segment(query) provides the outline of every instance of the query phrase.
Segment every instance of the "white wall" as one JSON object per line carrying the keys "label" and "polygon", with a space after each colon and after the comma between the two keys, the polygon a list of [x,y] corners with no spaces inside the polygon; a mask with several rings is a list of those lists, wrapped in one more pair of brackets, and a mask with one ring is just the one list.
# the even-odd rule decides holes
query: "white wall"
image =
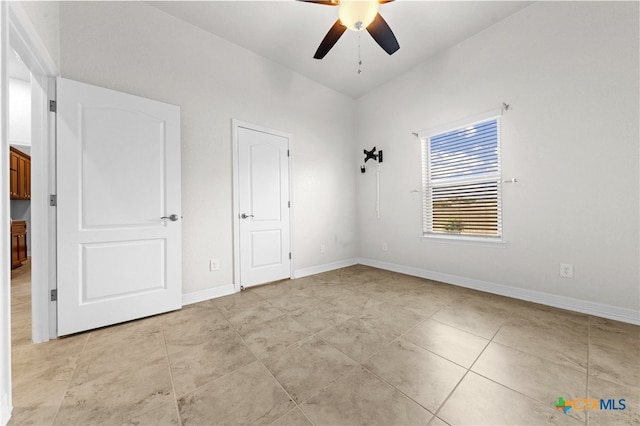
{"label": "white wall", "polygon": [[[361,256],[371,263],[394,265],[445,277],[460,283],[483,284],[522,293],[539,292],[560,299],[565,297],[594,306],[601,304],[637,318],[640,307],[639,196],[639,84],[638,2],[539,2],[431,59],[357,101],[358,153],[375,145],[385,151],[381,180],[382,218],[375,219],[375,177],[372,172],[358,177]],[[500,107],[503,101],[511,105],[502,122],[502,162],[504,179],[517,178],[519,183],[503,185],[503,214],[506,248],[484,247],[421,240],[421,197],[409,191],[421,188],[420,143],[411,133]],[[560,262],[574,264],[574,279],[559,278]],[[382,242],[388,243],[388,252],[381,251]]]}
{"label": "white wall", "polygon": [[[58,69],[60,68],[60,57],[59,59],[60,45],[59,16],[59,1],[41,1],[21,0],[20,4],[29,20],[38,34],[52,60]],[[40,53],[46,54],[44,51]]]}
{"label": "white wall", "polygon": [[[354,101],[261,57],[140,2],[61,2],[60,7],[60,64],[63,77],[151,98],[181,106],[182,131],[183,227],[183,289],[188,293],[232,284],[232,215],[231,122],[233,118],[293,134],[293,174],[294,260],[297,270],[357,258],[355,215],[355,178],[353,166]],[[220,259],[220,271],[209,273],[209,259]],[[326,254],[319,255],[320,243],[326,244]]]}
{"label": "white wall", "polygon": [[30,82],[9,78],[9,141],[13,146],[14,144],[31,146],[31,86]]}
{"label": "white wall", "polygon": [[[183,121],[184,244],[185,292],[225,285],[231,282],[231,216],[230,117],[294,133],[294,219],[297,268],[307,268],[360,256],[366,261],[451,277],[455,281],[471,281],[573,301],[637,312],[640,304],[638,98],[638,3],[540,2],[439,55],[354,102],[258,56],[139,3],[105,3],[60,3],[60,48],[52,47],[52,57],[59,51],[63,76],[181,105]],[[500,106],[504,100],[512,106],[503,119],[503,177],[518,177],[518,183],[504,185],[503,215],[506,249],[421,241],[421,196],[410,191],[420,188],[420,146],[410,132],[453,121]],[[357,172],[364,148],[375,146],[386,151],[382,171],[382,218],[375,220],[375,177],[372,166],[364,176]],[[574,264],[574,279],[561,279],[558,275],[559,262]],[[206,272],[209,257],[221,258],[222,270],[218,273]],[[33,23],[46,35],[55,25],[42,20]],[[357,150],[346,151],[357,129]],[[328,244],[326,255],[317,254],[320,243]],[[354,185],[357,185],[357,213],[353,208]],[[380,250],[382,242],[389,244],[387,253]]]}

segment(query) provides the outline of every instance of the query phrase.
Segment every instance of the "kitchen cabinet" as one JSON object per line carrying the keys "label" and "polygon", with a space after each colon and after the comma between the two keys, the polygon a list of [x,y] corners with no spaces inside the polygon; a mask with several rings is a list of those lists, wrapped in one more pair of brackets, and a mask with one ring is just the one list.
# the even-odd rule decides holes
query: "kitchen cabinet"
{"label": "kitchen cabinet", "polygon": [[10,200],[30,200],[31,194],[31,161],[30,156],[20,151],[13,147],[10,147]]}
{"label": "kitchen cabinet", "polygon": [[26,221],[13,221],[11,224],[11,243],[12,265],[12,269],[21,266],[23,262],[27,260],[27,228]]}

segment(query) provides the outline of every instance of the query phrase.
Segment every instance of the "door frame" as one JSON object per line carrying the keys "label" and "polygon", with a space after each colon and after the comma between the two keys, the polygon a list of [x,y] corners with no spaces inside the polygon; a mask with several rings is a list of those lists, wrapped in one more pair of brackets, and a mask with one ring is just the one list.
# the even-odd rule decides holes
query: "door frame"
{"label": "door frame", "polygon": [[[49,150],[55,141],[52,117],[46,106],[56,87],[50,83],[58,72],[55,64],[23,9],[17,2],[0,2],[0,84],[1,88],[0,111],[0,172],[4,176],[8,176],[8,94],[8,80],[7,69],[9,50],[14,49],[20,56],[32,75],[32,147],[40,158],[32,168],[32,176],[35,183],[32,193],[32,208],[32,226],[39,234],[34,240],[37,244],[32,246],[32,256],[38,256],[38,264],[32,272],[32,340],[37,341],[45,341],[55,334],[55,322],[51,324],[51,314],[55,315],[55,310],[51,313],[48,292],[49,285],[55,285],[55,261],[52,265],[50,260],[55,258],[55,228],[49,225],[55,222],[55,209],[37,207],[47,204],[47,183],[55,164]],[[0,398],[0,424],[4,425],[10,419],[12,407],[11,378],[11,330],[10,307],[10,268],[0,272],[0,293],[2,300],[0,307]],[[9,223],[10,215],[8,203],[4,203],[0,213],[0,255],[9,259]],[[9,200],[8,183],[0,188],[0,196],[4,200]]]}
{"label": "door frame", "polygon": [[[11,330],[10,271],[10,233],[9,229],[10,213],[9,204],[2,201],[0,211],[0,254],[6,261],[0,262],[0,425],[5,425],[11,417],[12,405],[11,342]],[[9,175],[8,117],[7,108],[9,104],[7,93],[9,87],[7,73],[9,41],[8,22],[8,2],[0,2],[0,160],[0,172],[3,177],[3,183],[0,187],[0,197],[4,200],[9,200],[9,185],[5,178]]]}
{"label": "door frame", "polygon": [[[282,137],[287,138],[287,149],[289,150],[288,163],[288,170],[289,174],[288,185],[289,198],[293,206],[292,187],[292,174],[293,152],[292,147],[293,139],[291,134],[246,122],[236,119],[232,119],[232,169],[233,205],[232,209],[233,225],[233,284],[235,292],[241,291],[240,276],[240,231],[239,184],[239,152],[238,129],[241,127]],[[295,253],[293,243],[294,239],[293,234],[293,208],[289,208],[289,241],[291,254],[290,265],[290,277],[294,279],[294,271]]]}
{"label": "door frame", "polygon": [[56,288],[56,208],[49,206],[49,194],[55,194],[55,112],[49,112],[48,101],[55,98],[55,79],[58,72],[57,67],[21,5],[12,1],[9,6],[9,43],[11,48],[17,52],[31,73],[31,154],[32,159],[31,224],[31,252],[33,261],[31,273],[32,339],[34,343],[44,342],[57,337],[57,325],[56,302],[50,300],[50,291]]}

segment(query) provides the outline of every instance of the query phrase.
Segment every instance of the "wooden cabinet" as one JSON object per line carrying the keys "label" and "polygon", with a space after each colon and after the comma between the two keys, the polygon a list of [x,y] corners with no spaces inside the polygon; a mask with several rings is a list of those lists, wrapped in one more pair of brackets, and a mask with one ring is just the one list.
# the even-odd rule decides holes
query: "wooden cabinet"
{"label": "wooden cabinet", "polygon": [[12,269],[21,266],[22,263],[27,260],[27,226],[25,221],[13,221],[11,224],[11,242],[12,264]]}
{"label": "wooden cabinet", "polygon": [[31,192],[31,165],[30,156],[20,151],[13,147],[10,147],[10,199],[15,200],[30,200]]}
{"label": "wooden cabinet", "polygon": [[19,157],[14,151],[11,147],[10,154],[10,199],[14,199],[18,192],[18,167]]}

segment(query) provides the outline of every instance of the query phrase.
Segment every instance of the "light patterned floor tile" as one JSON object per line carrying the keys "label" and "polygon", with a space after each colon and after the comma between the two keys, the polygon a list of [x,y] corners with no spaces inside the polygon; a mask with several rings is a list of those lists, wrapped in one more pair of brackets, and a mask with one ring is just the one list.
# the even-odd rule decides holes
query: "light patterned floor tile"
{"label": "light patterned floor tile", "polygon": [[183,425],[228,424],[267,424],[275,421],[294,408],[295,404],[264,366],[259,362],[254,362],[212,382],[179,399],[178,406]]}
{"label": "light patterned floor tile", "polygon": [[478,375],[470,371],[436,415],[450,425],[583,425],[584,423],[564,414],[556,409],[552,403],[543,404]]}
{"label": "light patterned floor tile", "polygon": [[356,368],[352,371],[300,406],[315,425],[412,425],[425,424],[431,419],[432,414],[391,386],[378,379],[370,373],[360,368]]}
{"label": "light patterned floor tile", "polygon": [[407,333],[404,338],[418,345],[458,364],[467,368],[471,366],[489,342],[489,340],[462,330],[429,319],[421,323]]}
{"label": "light patterned floor tile", "polygon": [[[12,285],[12,345],[14,413],[9,425],[128,425],[273,424],[282,425],[427,424],[437,426],[464,424],[580,424],[584,425],[639,424],[640,386],[640,327],[484,293],[360,265],[295,280],[285,280],[217,299],[186,306],[181,310],[34,345],[30,341],[30,288],[27,265],[11,274],[18,278]],[[627,404],[625,409],[561,413],[554,406],[559,398],[601,398]]]}
{"label": "light patterned floor tile", "polygon": [[391,344],[364,363],[366,368],[433,413],[437,410],[468,370],[405,340],[400,339]]}

